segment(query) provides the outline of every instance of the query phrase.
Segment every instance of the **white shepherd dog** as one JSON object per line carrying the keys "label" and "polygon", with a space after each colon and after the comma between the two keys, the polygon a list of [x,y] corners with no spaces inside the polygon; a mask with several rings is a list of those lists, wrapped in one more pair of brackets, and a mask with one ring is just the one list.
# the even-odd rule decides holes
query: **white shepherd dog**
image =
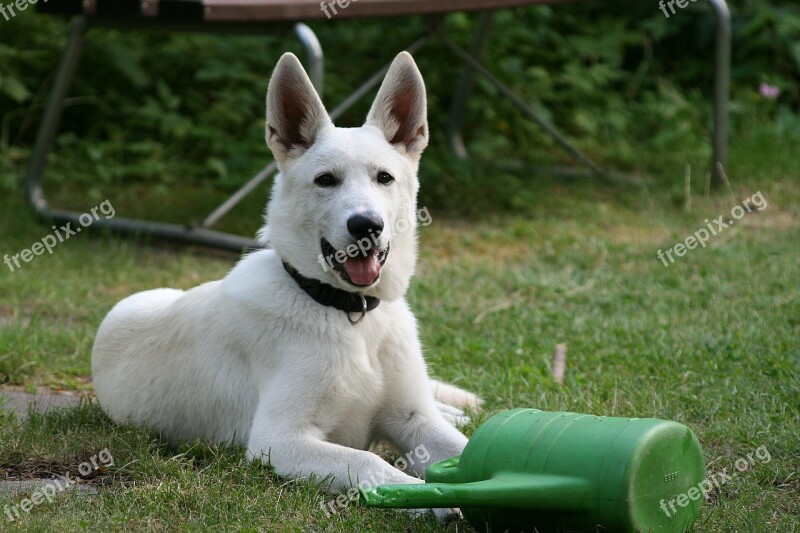
{"label": "white shepherd dog", "polygon": [[135,294],[118,303],[101,324],[94,344],[92,365],[94,387],[101,406],[115,422],[136,424],[156,430],[173,443],[200,439],[244,445],[250,459],[269,461],[279,476],[328,479],[335,490],[352,489],[363,479],[391,483],[422,483],[367,450],[376,441],[388,442],[401,453],[424,448],[426,460],[414,461],[410,468],[421,478],[429,464],[460,454],[468,439],[453,426],[467,406],[477,408],[479,400],[469,392],[428,379],[415,319],[405,298],[417,257],[416,214],[418,160],[428,141],[425,86],[412,57],[403,51],[393,62],[362,128],[335,128],[296,56],[286,53],[276,66],[268,88],[266,138],[281,171],[272,192],[260,241],[271,248],[246,255],[225,278],[189,290],[157,289]]}

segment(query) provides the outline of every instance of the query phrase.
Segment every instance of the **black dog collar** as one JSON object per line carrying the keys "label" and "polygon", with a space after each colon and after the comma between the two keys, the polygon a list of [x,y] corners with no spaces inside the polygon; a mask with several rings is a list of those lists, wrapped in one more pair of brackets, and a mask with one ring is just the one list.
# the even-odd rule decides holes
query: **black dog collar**
{"label": "black dog collar", "polygon": [[[286,262],[282,262],[285,270],[309,296],[322,305],[333,307],[346,313],[351,324],[357,324],[362,321],[368,311],[375,309],[380,304],[380,299],[372,296],[365,296],[340,289],[315,279],[306,278],[293,267]],[[354,320],[350,318],[350,313],[360,313],[358,319]]]}

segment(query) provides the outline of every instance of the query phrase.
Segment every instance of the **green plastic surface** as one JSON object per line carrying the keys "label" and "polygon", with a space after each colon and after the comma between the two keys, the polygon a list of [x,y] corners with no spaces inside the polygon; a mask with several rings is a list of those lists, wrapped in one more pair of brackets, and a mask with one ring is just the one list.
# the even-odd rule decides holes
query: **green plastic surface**
{"label": "green plastic surface", "polygon": [[702,450],[694,433],[682,424],[666,420],[607,417],[563,412],[548,412],[532,409],[515,409],[495,415],[478,428],[461,455],[432,465],[427,470],[425,484],[372,487],[361,490],[362,503],[375,507],[410,508],[460,507],[469,522],[479,531],[611,531],[615,532],[636,531],[680,532],[688,530],[696,519],[704,498],[691,488],[699,486],[705,476]]}

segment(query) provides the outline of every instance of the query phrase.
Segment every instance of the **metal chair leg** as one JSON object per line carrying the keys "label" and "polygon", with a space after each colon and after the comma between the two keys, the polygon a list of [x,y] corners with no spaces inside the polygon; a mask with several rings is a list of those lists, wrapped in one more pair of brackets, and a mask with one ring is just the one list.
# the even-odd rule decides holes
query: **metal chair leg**
{"label": "metal chair leg", "polygon": [[[464,143],[462,133],[464,112],[470,95],[475,76],[475,70],[466,64],[454,94],[447,131],[447,138],[451,148],[459,159],[467,160],[469,156]],[[482,12],[479,17],[478,24],[471,48],[470,53],[477,61],[481,60],[486,43],[490,34],[493,12]]]}
{"label": "metal chair leg", "polygon": [[714,10],[717,24],[715,64],[714,114],[712,183],[716,186],[723,184],[722,168],[727,162],[727,158],[729,87],[730,82],[732,35],[731,15],[726,0],[709,0]]}
{"label": "metal chair leg", "polygon": [[26,177],[26,193],[30,203],[40,215],[47,216],[48,205],[43,192],[41,180],[49,153],[58,127],[63,109],[64,103],[78,66],[84,35],[88,25],[85,17],[76,17],[70,26],[67,43],[61,58],[53,86],[28,166]]}
{"label": "metal chair leg", "polygon": [[[84,36],[89,24],[84,17],[78,17],[72,22],[67,42],[58,67],[57,73],[28,167],[26,178],[26,195],[37,214],[50,221],[72,224],[77,228],[81,227],[80,217],[83,213],[50,207],[44,194],[42,183],[42,177],[60,120],[65,100],[78,66]],[[93,227],[99,228],[103,227],[122,233],[157,236],[236,251],[255,247],[255,240],[230,234],[181,225],[118,217],[102,219],[93,221]]]}

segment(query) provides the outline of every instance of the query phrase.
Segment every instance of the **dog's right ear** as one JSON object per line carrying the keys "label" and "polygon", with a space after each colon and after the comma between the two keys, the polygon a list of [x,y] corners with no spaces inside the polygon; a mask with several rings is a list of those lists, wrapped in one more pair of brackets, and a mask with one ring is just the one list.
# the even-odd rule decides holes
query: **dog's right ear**
{"label": "dog's right ear", "polygon": [[320,130],[331,123],[330,119],[320,99],[300,62],[294,54],[285,53],[278,62],[273,72],[269,85],[266,100],[266,141],[277,161],[281,164],[288,159],[297,157],[311,146]]}

